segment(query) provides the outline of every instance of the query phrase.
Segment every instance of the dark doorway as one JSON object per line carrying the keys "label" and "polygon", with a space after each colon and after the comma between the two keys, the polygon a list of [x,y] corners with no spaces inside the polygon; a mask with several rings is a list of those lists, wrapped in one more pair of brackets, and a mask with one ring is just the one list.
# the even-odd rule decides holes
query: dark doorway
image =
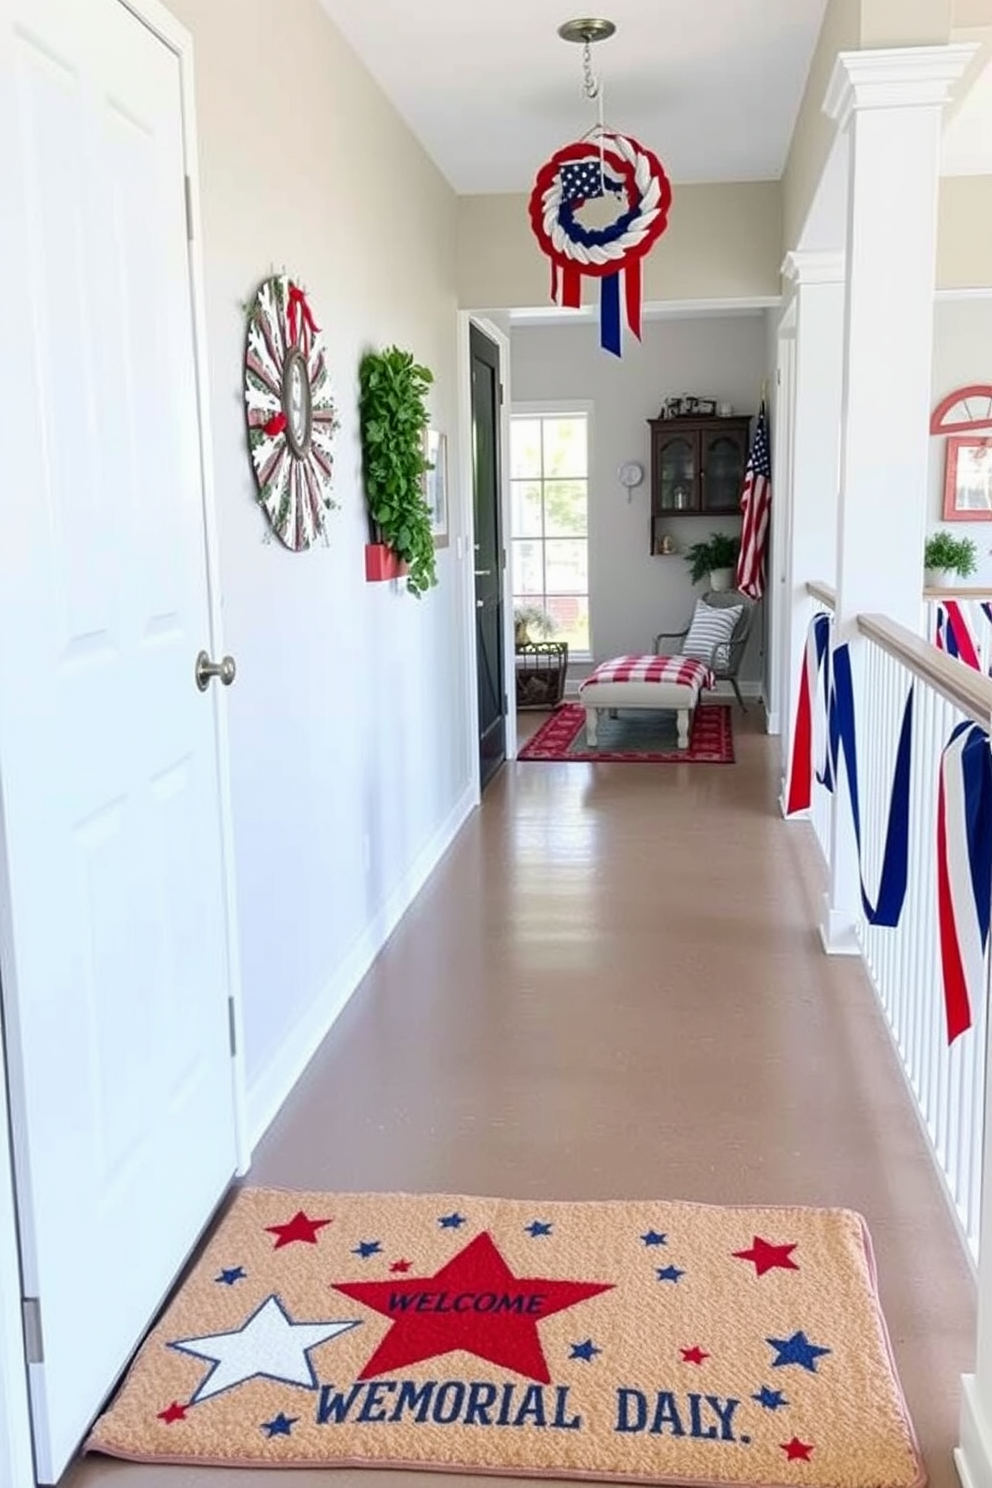
{"label": "dark doorway", "polygon": [[481,787],[485,786],[506,759],[503,623],[500,440],[501,377],[499,348],[473,324],[470,328],[471,391],[475,549],[474,553],[477,648],[478,716]]}

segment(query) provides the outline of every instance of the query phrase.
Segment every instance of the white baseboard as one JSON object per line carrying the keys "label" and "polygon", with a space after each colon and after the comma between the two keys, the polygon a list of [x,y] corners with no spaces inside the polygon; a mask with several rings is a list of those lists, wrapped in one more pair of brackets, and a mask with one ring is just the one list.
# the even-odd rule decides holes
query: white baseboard
{"label": "white baseboard", "polygon": [[387,940],[440,861],[477,804],[475,789],[470,786],[420,853],[379,911],[373,916],[324,989],[295,1024],[261,1074],[250,1085],[247,1098],[248,1136],[253,1150],[257,1145]]}
{"label": "white baseboard", "polygon": [[780,813],[785,820],[792,821],[809,821],[813,818],[811,808],[789,812],[786,792],[784,787],[778,798],[778,802]]}
{"label": "white baseboard", "polygon": [[833,909],[830,904],[829,897],[825,894],[823,902],[823,914],[820,925],[820,938],[827,955],[861,956],[861,949],[856,935],[854,918],[849,912]]}
{"label": "white baseboard", "polygon": [[954,1452],[955,1465],[963,1488],[992,1488],[992,1422],[980,1398],[976,1379],[972,1374],[962,1377],[962,1401],[960,1435],[961,1444]]}

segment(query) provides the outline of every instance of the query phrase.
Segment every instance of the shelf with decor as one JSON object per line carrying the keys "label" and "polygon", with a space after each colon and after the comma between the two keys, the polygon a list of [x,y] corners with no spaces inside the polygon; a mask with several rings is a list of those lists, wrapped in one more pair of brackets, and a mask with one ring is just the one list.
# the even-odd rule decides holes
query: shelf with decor
{"label": "shelf with decor", "polygon": [[739,502],[749,448],[750,416],[665,417],[648,421],[651,432],[651,515],[650,552],[663,557],[661,546],[668,520],[677,517],[722,516],[739,515]]}

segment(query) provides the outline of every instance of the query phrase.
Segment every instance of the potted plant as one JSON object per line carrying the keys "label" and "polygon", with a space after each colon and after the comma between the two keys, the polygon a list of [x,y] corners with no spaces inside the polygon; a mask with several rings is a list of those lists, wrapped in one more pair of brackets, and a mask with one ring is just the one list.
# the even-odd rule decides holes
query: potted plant
{"label": "potted plant", "polygon": [[553,635],[557,629],[557,623],[552,615],[541,606],[533,603],[514,605],[515,641],[517,645],[527,644],[537,636],[546,639]]}
{"label": "potted plant", "polygon": [[700,582],[708,576],[710,585],[714,591],[732,589],[736,575],[736,568],[740,545],[739,537],[713,531],[707,540],[695,543],[688,548],[684,556],[690,567],[690,577],[693,584]]}
{"label": "potted plant", "polygon": [[[408,591],[418,597],[437,582],[431,510],[425,498],[423,477],[429,466],[425,452],[425,431],[429,420],[425,394],[434,379],[429,369],[416,363],[411,353],[392,347],[380,352],[366,352],[360,367],[360,424],[364,481],[370,517],[377,537],[406,568]],[[392,573],[384,570],[379,576],[391,576],[400,570],[393,568]]]}
{"label": "potted plant", "polygon": [[946,530],[938,529],[927,538],[924,551],[925,586],[929,588],[945,588],[951,586],[956,578],[964,580],[977,572],[977,545],[970,537],[956,538]]}

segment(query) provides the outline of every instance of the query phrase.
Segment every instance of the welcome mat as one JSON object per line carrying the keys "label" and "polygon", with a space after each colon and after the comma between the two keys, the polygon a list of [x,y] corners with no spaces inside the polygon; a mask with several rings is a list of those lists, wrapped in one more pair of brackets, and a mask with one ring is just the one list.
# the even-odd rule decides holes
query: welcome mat
{"label": "welcome mat", "polygon": [[566,704],[553,714],[518,753],[518,760],[680,763],[732,763],[734,759],[730,706],[722,704],[703,705],[695,708],[688,749],[678,750],[676,714],[673,710],[621,710],[615,719],[601,709],[598,724],[598,748],[588,748],[585,735],[585,708],[575,704]]}
{"label": "welcome mat", "polygon": [[140,1461],[258,1466],[377,1466],[682,1484],[810,1485],[814,1488],[912,1488],[924,1479],[878,1306],[869,1240],[861,1217],[845,1210],[725,1208],[674,1202],[540,1203],[464,1196],[360,1195],[244,1190],[238,1196],[189,1277],[141,1349],[115,1401],[95,1427],[86,1448]]}

